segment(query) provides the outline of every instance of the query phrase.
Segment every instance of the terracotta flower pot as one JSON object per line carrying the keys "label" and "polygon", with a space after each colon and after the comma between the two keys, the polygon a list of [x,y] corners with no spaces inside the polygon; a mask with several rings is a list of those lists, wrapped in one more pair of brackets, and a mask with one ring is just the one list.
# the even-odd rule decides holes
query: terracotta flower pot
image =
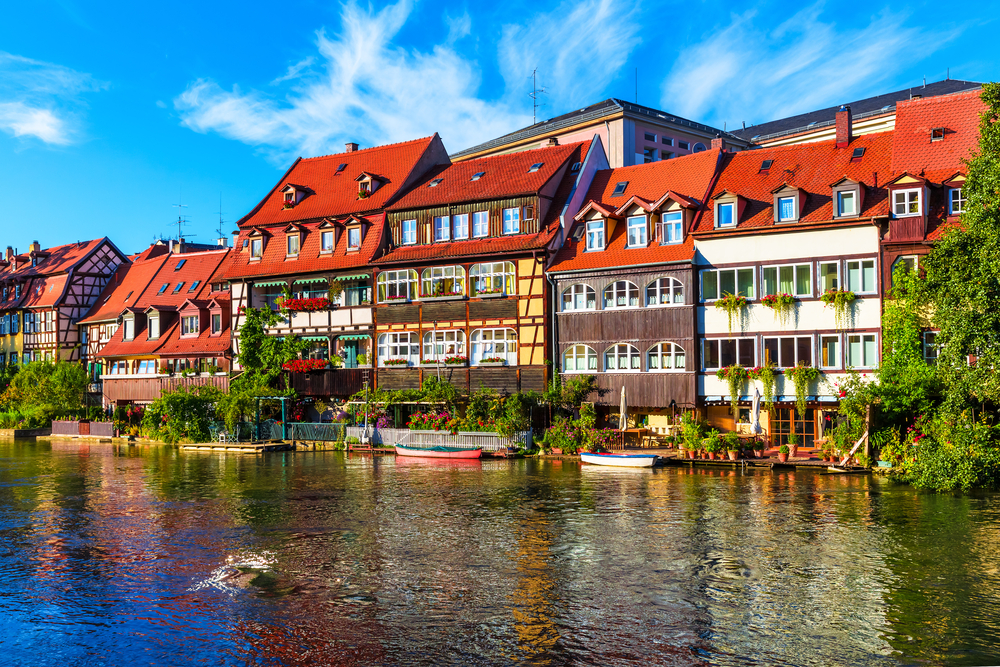
{"label": "terracotta flower pot", "polygon": [[778,453],[778,458],[779,462],[783,463],[787,462],[787,461],[789,454],[787,453]]}
{"label": "terracotta flower pot", "polygon": [[792,457],[796,457],[797,455],[797,445],[795,446],[789,445],[789,451],[790,449],[789,456]]}
{"label": "terracotta flower pot", "polygon": [[759,449],[761,450],[754,450],[754,456],[757,458],[763,458],[764,454],[764,449]]}
{"label": "terracotta flower pot", "polygon": [[729,450],[727,451],[729,460],[733,461],[737,460],[739,451]]}

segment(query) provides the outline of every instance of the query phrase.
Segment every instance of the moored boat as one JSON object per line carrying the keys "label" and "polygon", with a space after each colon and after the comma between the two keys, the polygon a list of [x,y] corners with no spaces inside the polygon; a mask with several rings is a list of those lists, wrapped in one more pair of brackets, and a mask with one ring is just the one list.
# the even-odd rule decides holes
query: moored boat
{"label": "moored boat", "polygon": [[598,465],[626,467],[653,467],[659,457],[652,454],[620,454],[580,452],[581,462]]}
{"label": "moored boat", "polygon": [[482,448],[471,449],[454,447],[439,446],[431,447],[414,447],[406,446],[396,443],[395,450],[397,456],[452,459],[477,459],[481,458]]}

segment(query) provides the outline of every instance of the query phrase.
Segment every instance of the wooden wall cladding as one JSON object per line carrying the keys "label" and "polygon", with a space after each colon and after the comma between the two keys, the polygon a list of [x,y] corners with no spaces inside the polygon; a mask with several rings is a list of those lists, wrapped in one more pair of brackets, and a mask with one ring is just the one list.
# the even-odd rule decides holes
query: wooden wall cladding
{"label": "wooden wall cladding", "polygon": [[381,324],[392,324],[412,322],[418,321],[419,315],[419,305],[391,305],[375,308],[375,315],[376,321]]}
{"label": "wooden wall cladding", "polygon": [[521,391],[530,391],[543,392],[547,389],[546,372],[546,367],[534,366],[532,367],[522,367],[521,372]]}
{"label": "wooden wall cladding", "polygon": [[697,374],[687,372],[683,373],[628,373],[596,373],[598,391],[590,395],[588,399],[600,405],[611,406],[619,406],[622,386],[625,387],[629,411],[645,408],[668,408],[672,399],[679,405],[695,403]]}
{"label": "wooden wall cladding", "polygon": [[392,390],[407,389],[415,389],[420,387],[420,369],[414,368],[406,369],[378,369],[377,374],[377,385],[379,388]]}
{"label": "wooden wall cladding", "polygon": [[445,321],[464,320],[466,317],[466,306],[464,301],[451,301],[453,302],[425,303],[423,307],[422,319],[424,322],[439,321]]}
{"label": "wooden wall cladding", "polygon": [[678,341],[686,339],[693,339],[695,334],[692,306],[678,306],[674,307],[629,309],[574,313],[558,313],[560,346],[577,342],[594,342],[605,341],[609,343],[632,341]]}
{"label": "wooden wall cladding", "polygon": [[494,299],[475,302],[469,302],[469,319],[477,320],[482,319],[506,319],[515,318],[517,314],[516,309],[516,299]]}

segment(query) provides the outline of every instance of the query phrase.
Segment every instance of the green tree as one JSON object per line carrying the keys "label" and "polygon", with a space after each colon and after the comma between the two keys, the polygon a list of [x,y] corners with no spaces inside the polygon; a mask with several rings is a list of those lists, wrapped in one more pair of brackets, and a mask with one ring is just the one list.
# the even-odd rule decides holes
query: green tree
{"label": "green tree", "polygon": [[8,387],[0,401],[8,407],[32,414],[39,421],[45,421],[75,413],[82,410],[88,382],[88,376],[85,368],[80,364],[63,361],[35,361],[24,365],[11,378]]}
{"label": "green tree", "polygon": [[[279,320],[278,314],[268,308],[246,308],[246,318],[240,330],[240,350],[236,358],[243,369],[242,374],[233,380],[233,387],[239,391],[250,391],[268,387],[277,388],[279,379],[282,375],[282,364],[295,358],[309,346],[296,336],[277,337],[268,335],[265,329],[276,325]],[[288,382],[286,377],[284,390],[289,390]]]}

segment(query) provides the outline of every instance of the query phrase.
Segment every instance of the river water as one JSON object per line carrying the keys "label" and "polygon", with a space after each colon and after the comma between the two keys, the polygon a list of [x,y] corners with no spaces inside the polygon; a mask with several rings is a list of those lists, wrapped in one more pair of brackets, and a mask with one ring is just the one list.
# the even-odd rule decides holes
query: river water
{"label": "river water", "polygon": [[1000,496],[960,497],[930,495],[867,476],[825,476],[814,473],[667,468],[650,471],[585,467],[575,462],[526,460],[441,463],[327,453],[275,453],[262,456],[180,452],[173,448],[0,441],[0,648],[6,665],[382,665],[882,665],[915,664],[979,665],[1000,663]]}

